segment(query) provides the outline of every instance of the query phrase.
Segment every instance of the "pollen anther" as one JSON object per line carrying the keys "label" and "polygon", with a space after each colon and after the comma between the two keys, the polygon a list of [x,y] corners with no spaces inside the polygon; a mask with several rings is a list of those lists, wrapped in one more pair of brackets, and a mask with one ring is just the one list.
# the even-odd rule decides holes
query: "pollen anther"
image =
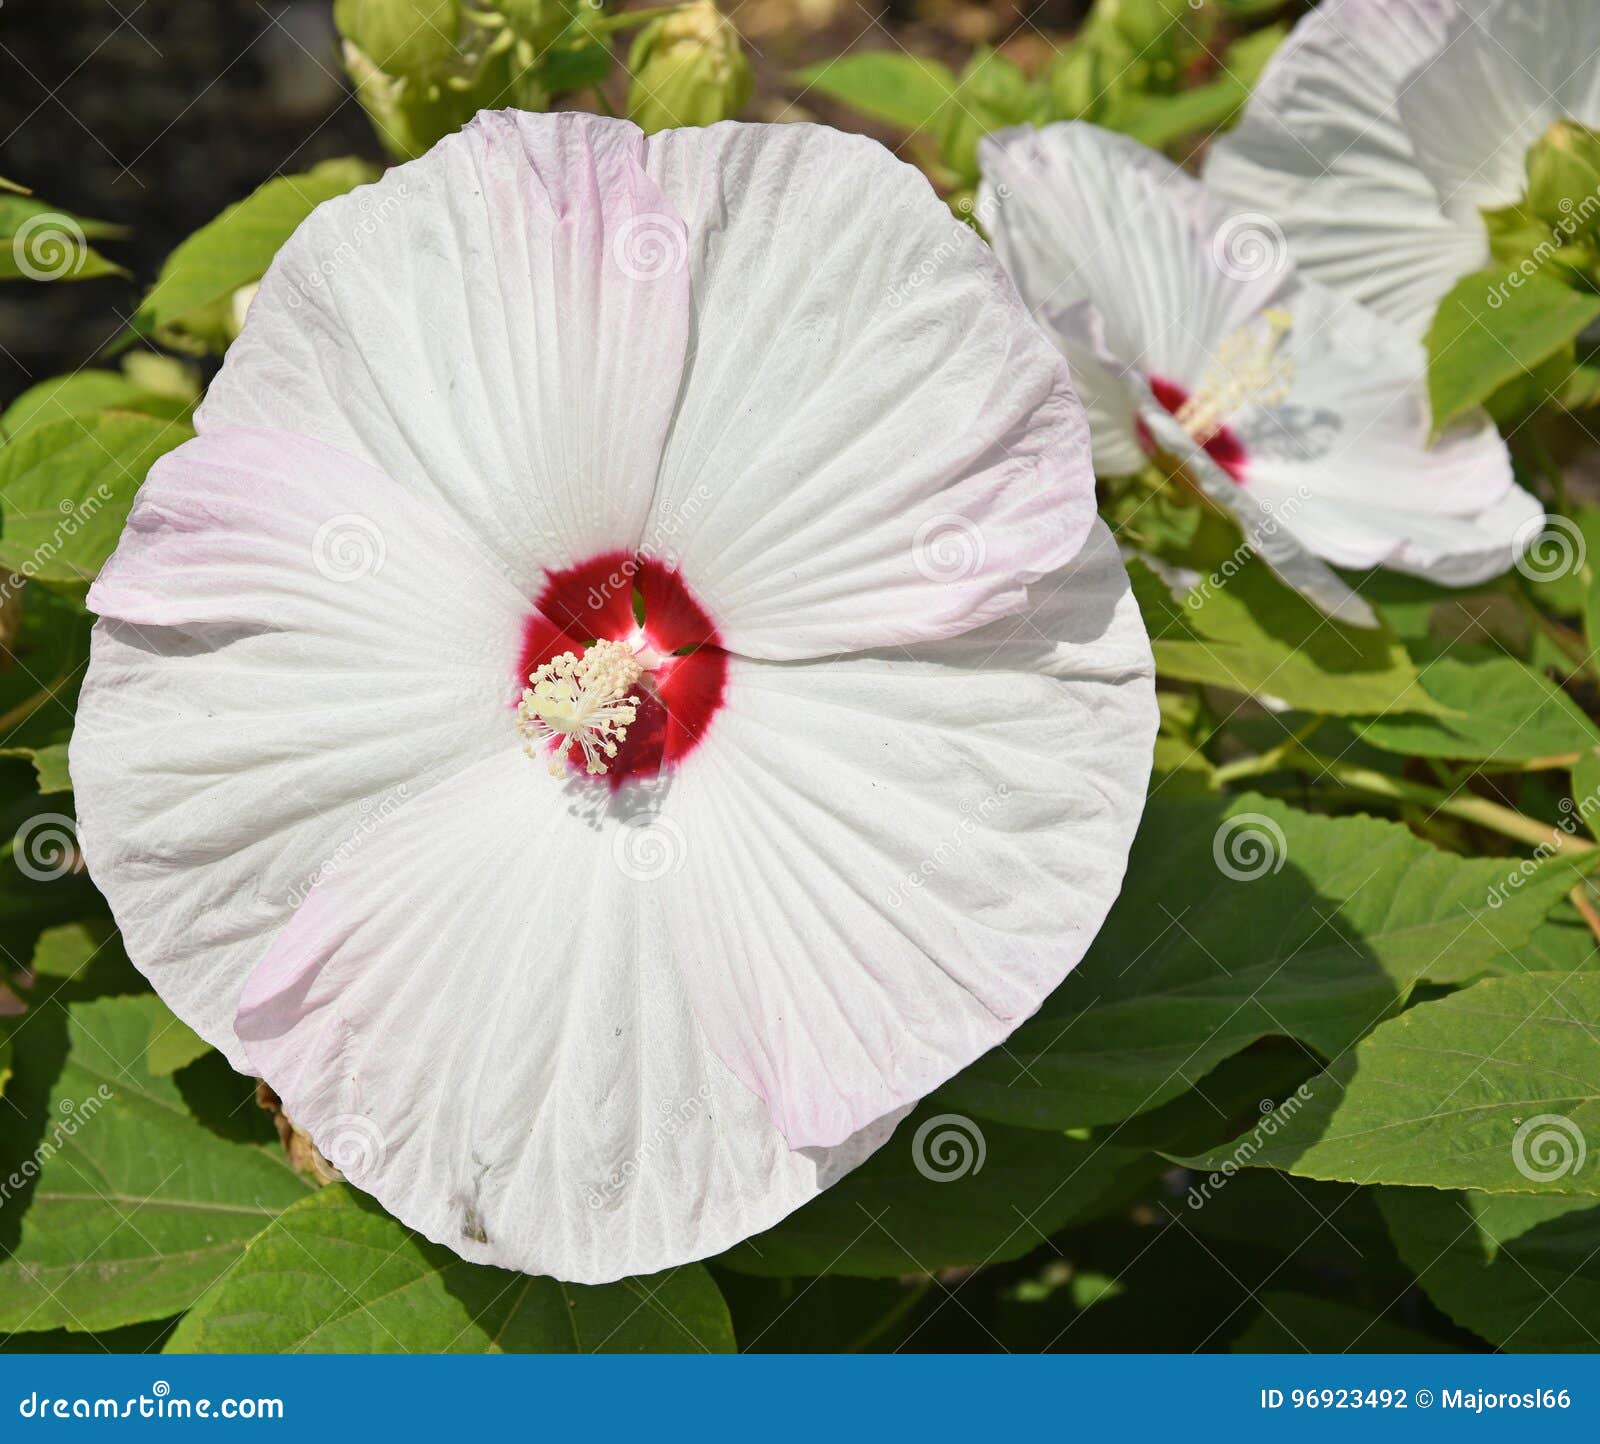
{"label": "pollen anther", "polygon": [[1293,362],[1279,351],[1292,326],[1292,317],[1280,308],[1268,308],[1259,318],[1264,325],[1250,324],[1231,333],[1223,340],[1201,385],[1175,414],[1177,420],[1201,446],[1215,438],[1240,411],[1251,405],[1273,405],[1286,399],[1293,381]]}
{"label": "pollen anther", "polygon": [[525,749],[531,758],[547,753],[550,774],[557,777],[574,743],[580,747],[588,774],[604,774],[636,717],[640,699],[629,691],[645,670],[633,649],[623,643],[601,639],[586,649],[582,656],[566,651],[538,667],[530,676],[518,707],[518,727],[527,739]]}

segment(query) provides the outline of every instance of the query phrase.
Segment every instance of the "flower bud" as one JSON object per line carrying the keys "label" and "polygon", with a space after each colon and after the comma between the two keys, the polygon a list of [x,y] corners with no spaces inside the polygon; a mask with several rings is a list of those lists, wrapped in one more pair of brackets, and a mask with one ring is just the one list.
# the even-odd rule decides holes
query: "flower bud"
{"label": "flower bud", "polygon": [[1526,208],[1548,226],[1560,228],[1569,237],[1589,233],[1600,218],[1600,133],[1569,120],[1555,123],[1529,151],[1527,161],[1528,187]]}
{"label": "flower bud", "polygon": [[628,116],[649,134],[673,126],[705,125],[734,116],[749,98],[754,81],[735,29],[719,12],[712,0],[696,0],[682,9],[647,24],[635,40],[629,58]]}
{"label": "flower bud", "polygon": [[358,48],[374,66],[392,75],[421,74],[448,62],[455,54],[461,23],[459,0],[335,0],[334,21],[343,37]]}

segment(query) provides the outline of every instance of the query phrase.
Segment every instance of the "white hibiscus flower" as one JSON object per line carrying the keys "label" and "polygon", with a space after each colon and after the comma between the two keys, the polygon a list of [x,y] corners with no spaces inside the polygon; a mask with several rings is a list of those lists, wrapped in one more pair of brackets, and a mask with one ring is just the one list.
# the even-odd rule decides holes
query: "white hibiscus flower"
{"label": "white hibiscus flower", "polygon": [[1325,0],[1297,28],[1269,64],[1236,129],[1213,145],[1204,171],[1207,182],[1240,209],[1265,212],[1282,225],[1301,271],[1373,307],[1415,338],[1425,335],[1439,302],[1460,278],[1490,264],[1490,243],[1481,212],[1515,204],[1526,191],[1526,153],[1552,125],[1565,119],[1600,127],[1600,6],[1586,0]]}
{"label": "white hibiscus flower", "polygon": [[908,1105],[1014,1030],[1081,958],[1117,891],[1144,795],[1156,722],[1151,655],[1124,573],[1094,510],[1087,428],[1064,367],[981,242],[956,228],[922,179],[874,143],[809,126],[718,126],[646,137],[622,121],[489,113],[421,159],[313,213],[278,256],[198,417],[199,437],[157,465],[89,602],[99,617],[72,750],[83,850],[139,964],[174,1010],[240,1068],[263,1075],[319,1146],[399,1217],[468,1258],[593,1282],[706,1256],[772,1224],[881,1145]]}
{"label": "white hibiscus flower", "polygon": [[1336,617],[1370,626],[1372,611],[1327,565],[1364,569],[1381,565],[1453,586],[1479,583],[1506,569],[1538,530],[1541,506],[1514,484],[1507,450],[1487,417],[1463,422],[1430,447],[1422,349],[1366,310],[1297,275],[1271,231],[1254,229],[1192,177],[1131,139],[1080,123],[999,132],[982,143],[980,213],[1023,296],[1066,353],[1090,416],[1096,467],[1105,476],[1136,470],[1152,453],[1173,456],[1205,497],[1235,517],[1256,550],[1286,581]]}

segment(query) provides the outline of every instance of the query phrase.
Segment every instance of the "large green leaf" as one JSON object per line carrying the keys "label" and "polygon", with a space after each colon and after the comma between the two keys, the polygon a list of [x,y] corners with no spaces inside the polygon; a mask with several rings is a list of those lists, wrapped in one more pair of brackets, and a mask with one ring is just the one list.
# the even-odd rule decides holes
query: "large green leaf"
{"label": "large green leaf", "polygon": [[177,382],[184,375],[177,361],[140,352],[123,372],[89,368],[39,382],[16,397],[0,415],[0,435],[11,441],[35,427],[74,417],[84,420],[106,410],[132,411],[169,419],[186,419],[196,398],[180,389],[165,391],[154,389],[157,380]]}
{"label": "large green leaf", "polygon": [[1546,275],[1516,276],[1516,286],[1508,285],[1504,270],[1488,270],[1463,277],[1441,302],[1427,337],[1430,400],[1436,433],[1486,403],[1503,385],[1526,375],[1570,343],[1600,315],[1600,296],[1579,292]]}
{"label": "large green leaf", "polygon": [[69,418],[36,427],[0,449],[0,567],[49,583],[91,581],[115,548],[136,492],[154,461],[195,434],[185,423],[132,412],[107,411],[84,418]]}
{"label": "large green leaf", "polygon": [[183,242],[168,258],[134,320],[139,330],[169,337],[175,330],[213,347],[227,343],[227,326],[219,311],[238,289],[260,279],[285,241],[318,204],[375,178],[376,172],[367,163],[347,157],[323,162],[307,173],[274,178],[226,210]]}
{"label": "large green leaf", "polygon": [[1453,995],[1416,1006],[1380,1026],[1303,1089],[1310,1102],[1293,1100],[1243,1138],[1190,1162],[1199,1169],[1239,1166],[1280,1168],[1304,1177],[1351,1182],[1567,1194],[1600,1195],[1600,1168],[1585,1167],[1586,1138],[1600,1135],[1600,978],[1586,972],[1486,979]]}
{"label": "large green leaf", "polygon": [[1154,799],[1136,839],[1123,892],[1084,961],[1028,1023],[942,1091],[954,1106],[1036,1128],[1061,1128],[1121,1120],[1175,1098],[1227,1057],[1263,1036],[1284,1033],[1332,1058],[1398,1008],[1415,981],[1447,959],[1452,969],[1471,969],[1520,946],[1573,883],[1570,871],[1552,864],[1491,902],[1491,890],[1508,875],[1505,860],[1471,860],[1436,850],[1396,824],[1363,817],[1333,819],[1307,814],[1259,796],[1228,802]]}
{"label": "large green leaf", "polygon": [[1202,581],[1180,601],[1143,561],[1134,559],[1128,568],[1154,648],[1158,672],[1167,678],[1221,686],[1240,693],[1269,695],[1311,712],[1333,715],[1374,714],[1395,710],[1438,712],[1441,707],[1422,689],[1414,665],[1394,635],[1383,629],[1361,629],[1336,624],[1272,576],[1258,560],[1244,561],[1216,584]]}
{"label": "large green leaf", "polygon": [[[153,1024],[165,1010],[153,996],[108,998],[71,1007],[65,1031],[65,1058],[54,1081],[32,1080],[49,1099],[32,1115],[43,1136],[19,1140],[7,1132],[8,1152],[36,1159],[37,1180],[13,1256],[0,1265],[0,1330],[98,1330],[178,1314],[203,1294],[261,1228],[307,1190],[278,1151],[226,1141],[194,1118],[174,1080],[152,1077],[144,1060]],[[55,1008],[45,1004],[15,1032],[19,1083],[30,1058],[42,1069]]]}
{"label": "large green leaf", "polygon": [[829,1273],[873,1277],[890,1277],[1012,1260],[1036,1249],[1053,1232],[1096,1211],[1130,1185],[1150,1176],[1153,1165],[1141,1151],[971,1119],[924,1103],[867,1162],[772,1229],[734,1248],[716,1262],[744,1272],[769,1276]]}
{"label": "large green leaf", "polygon": [[108,261],[89,245],[90,240],[114,237],[123,233],[120,227],[72,215],[35,198],[7,191],[0,193],[0,280],[82,280],[110,274],[122,274],[121,268]]}
{"label": "large green leaf", "polygon": [[832,58],[795,73],[794,81],[808,90],[814,89],[860,112],[910,131],[930,127],[949,103],[956,90],[956,77],[940,62],[901,51],[867,51]]}
{"label": "large green leaf", "polygon": [[410,1231],[357,1191],[341,1185],[320,1190],[286,1211],[258,1235],[219,1283],[185,1316],[167,1346],[167,1352],[222,1353],[726,1352],[735,1347],[727,1310],[710,1276],[698,1265],[603,1286],[586,1287],[475,1265]]}
{"label": "large green leaf", "polygon": [[1422,690],[1451,715],[1419,716],[1398,712],[1352,724],[1355,733],[1370,744],[1396,753],[1499,762],[1520,762],[1572,753],[1586,753],[1600,745],[1600,733],[1568,695],[1542,675],[1512,657],[1479,647],[1414,643],[1411,650],[1419,665]]}
{"label": "large green leaf", "polygon": [[1398,1250],[1434,1303],[1457,1323],[1508,1352],[1600,1352],[1600,1208],[1589,1201],[1551,1196],[1443,1192],[1425,1188],[1377,1189],[1376,1196]]}

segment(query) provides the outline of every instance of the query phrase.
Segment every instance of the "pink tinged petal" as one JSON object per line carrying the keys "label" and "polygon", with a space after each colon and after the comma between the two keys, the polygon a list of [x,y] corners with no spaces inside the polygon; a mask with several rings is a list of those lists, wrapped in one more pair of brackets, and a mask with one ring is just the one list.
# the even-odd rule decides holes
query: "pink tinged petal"
{"label": "pink tinged petal", "polygon": [[431,497],[496,550],[529,594],[537,592],[541,575],[607,549],[633,549],[645,529],[662,445],[677,397],[687,344],[689,294],[683,221],[643,170],[643,138],[634,126],[590,116],[487,112],[417,161],[392,169],[378,182],[320,206],[280,251],[198,416],[201,431],[260,424],[309,435],[375,464],[413,495]]}
{"label": "pink tinged petal", "polygon": [[517,744],[507,731],[505,659],[517,646],[525,603],[485,546],[463,535],[443,508],[400,491],[367,464],[313,441],[273,432],[233,431],[204,434],[158,462],[142,488],[117,551],[89,595],[99,620],[71,747],[80,838],[91,874],[112,905],[130,955],[175,1012],[241,1067],[245,1061],[231,1025],[244,977],[319,874],[364,847],[374,819],[407,805],[450,768]]}
{"label": "pink tinged petal", "polygon": [[712,1053],[690,1005],[664,917],[682,857],[702,843],[651,813],[629,822],[592,794],[577,806],[568,788],[516,753],[489,759],[444,783],[384,824],[362,852],[313,892],[249,979],[237,1021],[251,1063],[278,1091],[290,1116],[364,1188],[406,1223],[469,1259],[591,1284],[658,1270],[715,1253],[769,1226],[858,1163],[887,1138],[899,1116],[876,1121],[835,1150],[800,1153],[788,1149],[760,1102]]}
{"label": "pink tinged petal", "polygon": [[1221,341],[1273,303],[1293,277],[1281,248],[1233,265],[1229,248],[1229,208],[1170,162],[1129,138],[1084,123],[1000,131],[980,144],[980,159],[991,198],[985,219],[1027,302],[1042,321],[1053,326],[1073,355],[1095,355],[1069,321],[1087,305],[1098,315],[1106,347],[1119,363],[1192,389],[1202,380]]}
{"label": "pink tinged petal", "polygon": [[1094,516],[1087,430],[1065,366],[1031,322],[992,254],[940,204],[923,178],[873,142],[809,125],[721,126],[666,132],[649,141],[649,170],[688,222],[696,336],[677,417],[667,443],[646,553],[676,560],[732,650],[766,658],[793,658],[951,634],[1022,607],[1027,583],[1067,561],[1081,545]]}
{"label": "pink tinged petal", "polygon": [[1156,724],[1151,650],[1108,531],[1099,522],[1076,561],[1032,586],[1024,613],[949,641],[798,666],[734,660],[716,736],[688,760],[662,807],[686,841],[682,872],[670,878],[663,921],[710,1045],[767,1105],[790,1147],[832,1146],[883,1113],[918,1099],[1010,1034],[1080,960],[1119,889],[1127,852],[1143,803]]}
{"label": "pink tinged petal", "polygon": [[1213,144],[1206,161],[1205,181],[1240,211],[1265,213],[1281,225],[1302,273],[1370,305],[1418,339],[1424,334],[1440,299],[1460,277],[1485,263],[1488,253],[1483,227],[1475,214],[1445,215],[1436,187],[1416,152],[1417,141],[1403,97],[1418,75],[1446,73],[1436,60],[1457,12],[1454,0],[1324,0],[1297,28],[1269,63],[1236,129]]}

